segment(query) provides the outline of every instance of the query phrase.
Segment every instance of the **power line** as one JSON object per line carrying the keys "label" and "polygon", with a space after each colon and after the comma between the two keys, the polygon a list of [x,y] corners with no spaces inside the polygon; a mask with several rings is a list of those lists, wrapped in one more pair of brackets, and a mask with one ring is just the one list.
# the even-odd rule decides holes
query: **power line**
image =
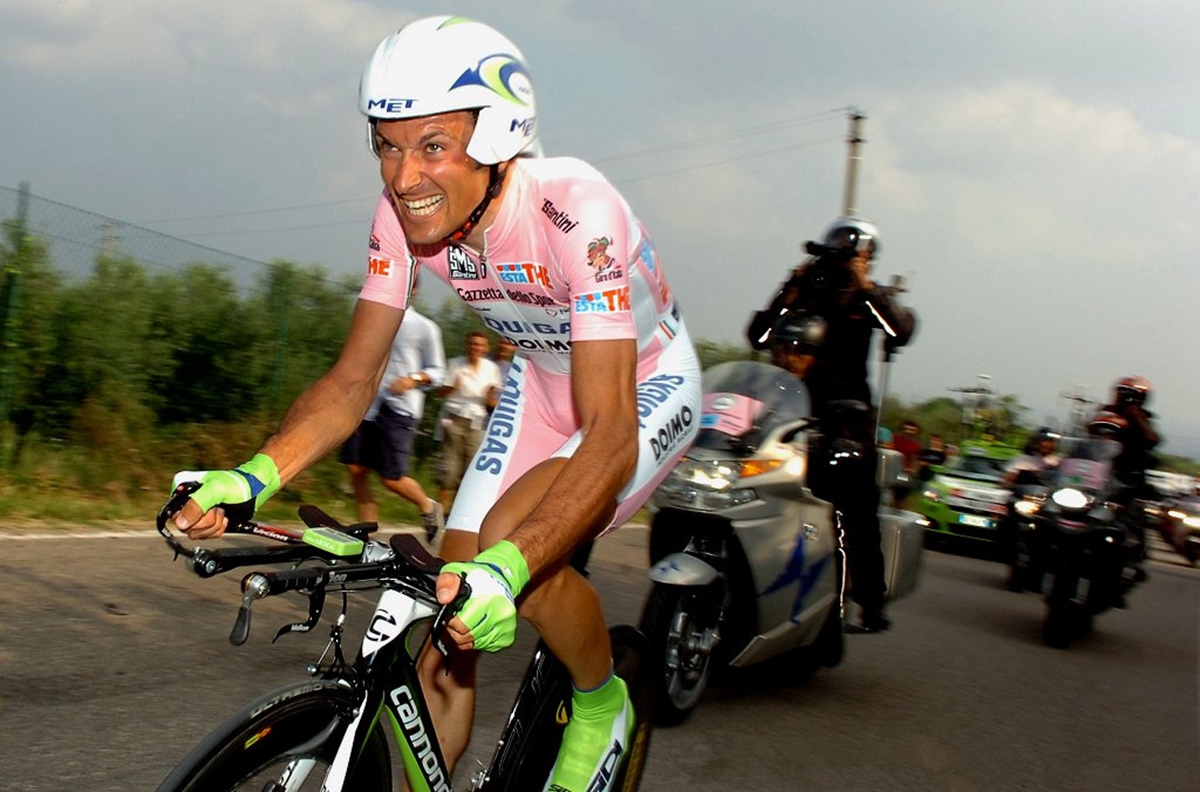
{"label": "power line", "polygon": [[362,203],[372,199],[356,198],[309,204],[251,210],[238,212],[149,220],[129,221],[133,224],[142,226],[164,224],[198,220],[223,219],[302,210],[318,208],[324,208],[355,203]]}
{"label": "power line", "polygon": [[[678,153],[682,150],[692,149],[730,140],[775,132],[792,127],[808,126],[824,122],[844,112],[847,108],[837,108],[796,117],[777,120],[675,143],[597,157],[591,160],[592,164],[600,165],[647,156]],[[359,198],[336,199],[332,201],[213,214],[132,221],[133,225],[146,226],[195,221],[244,217],[373,202],[378,198]],[[704,168],[827,142],[828,137],[779,149],[749,154],[735,158],[621,180],[627,183]],[[297,230],[351,224],[344,222],[317,226],[309,225],[262,229],[251,232],[217,232],[195,236],[219,236],[223,235]]]}
{"label": "power line", "polygon": [[840,140],[840,137],[835,137],[808,141],[775,149],[767,150],[739,156],[716,160],[696,165],[621,179],[613,179],[614,184],[627,184],[665,176],[700,170],[740,161],[748,160],[785,152],[833,141]]}
{"label": "power line", "polygon": [[746,128],[727,131],[722,133],[688,141],[595,158],[592,163],[600,164],[664,153],[676,153],[683,149],[694,148],[734,139],[742,138],[748,135],[763,134],[794,126],[805,126],[829,120],[832,114],[842,111],[831,110],[796,118],[777,121]]}

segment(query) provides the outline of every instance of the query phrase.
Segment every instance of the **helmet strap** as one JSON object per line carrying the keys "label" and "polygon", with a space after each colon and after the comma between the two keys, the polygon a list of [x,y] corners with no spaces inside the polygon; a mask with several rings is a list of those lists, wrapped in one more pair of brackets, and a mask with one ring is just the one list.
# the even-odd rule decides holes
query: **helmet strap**
{"label": "helmet strap", "polygon": [[507,168],[502,174],[498,163],[490,165],[489,183],[483,198],[462,226],[456,231],[444,238],[450,242],[455,244],[463,242],[477,226],[482,217],[489,207],[492,200],[499,195]]}

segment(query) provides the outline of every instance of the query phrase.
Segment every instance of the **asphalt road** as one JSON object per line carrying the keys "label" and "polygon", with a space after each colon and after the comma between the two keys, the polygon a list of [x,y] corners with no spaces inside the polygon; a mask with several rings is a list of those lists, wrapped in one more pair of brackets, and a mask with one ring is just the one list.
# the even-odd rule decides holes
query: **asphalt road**
{"label": "asphalt road", "polygon": [[[1001,567],[991,561],[926,551],[922,581],[915,594],[891,606],[895,629],[883,635],[849,635],[845,662],[805,680],[777,667],[732,687],[714,687],[686,725],[655,731],[644,790],[1012,790],[1200,790],[1198,667],[1200,644],[1200,572],[1174,564],[1152,563],[1150,580],[1131,595],[1129,609],[1101,615],[1095,633],[1063,652],[1040,643],[1041,601],[1032,594],[1011,594],[1001,587]],[[152,532],[8,530],[0,523],[0,788],[9,792],[64,790],[96,792],[153,789],[173,764],[209,730],[245,703],[274,687],[299,679],[324,644],[324,631],[269,643],[276,627],[303,614],[300,602],[267,601],[257,605],[250,643],[236,649],[226,642],[238,603],[236,578],[201,581],[187,573]],[[631,525],[600,543],[591,566],[611,621],[636,621],[645,592],[645,530]],[[515,649],[487,659],[481,672],[481,704],[474,742],[459,782],[475,757],[485,759],[532,643],[527,625]],[[353,613],[368,616],[374,602],[364,598],[352,603]]]}

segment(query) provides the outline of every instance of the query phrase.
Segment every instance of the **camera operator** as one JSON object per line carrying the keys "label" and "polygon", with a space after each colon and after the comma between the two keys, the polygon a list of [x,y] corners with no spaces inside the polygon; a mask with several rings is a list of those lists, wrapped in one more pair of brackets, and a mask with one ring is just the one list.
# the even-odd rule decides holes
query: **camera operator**
{"label": "camera operator", "polygon": [[[1114,383],[1112,403],[1101,407],[1092,420],[1092,426],[1103,424],[1111,428],[1111,436],[1121,444],[1121,451],[1112,461],[1112,471],[1122,486],[1113,499],[1127,510],[1126,523],[1137,539],[1139,547],[1132,564],[1137,582],[1143,580],[1147,576],[1141,563],[1146,557],[1146,518],[1144,510],[1133,508],[1135,499],[1158,500],[1161,496],[1147,479],[1146,471],[1156,466],[1157,458],[1152,452],[1161,439],[1154,425],[1154,414],[1145,407],[1153,390],[1150,382],[1142,376],[1128,376]],[[1173,537],[1163,534],[1168,542],[1174,545]]]}
{"label": "camera operator", "polygon": [[883,613],[886,590],[878,513],[880,494],[876,479],[877,457],[871,412],[872,398],[868,377],[868,361],[873,333],[879,329],[884,335],[884,357],[909,341],[916,327],[913,312],[895,303],[893,289],[877,285],[871,278],[872,261],[879,253],[878,232],[873,222],[843,216],[828,228],[822,243],[809,242],[806,247],[811,257],[795,269],[765,310],[754,314],[746,334],[755,350],[772,348],[772,333],[781,316],[797,309],[825,320],[827,331],[815,360],[804,378],[811,396],[815,417],[827,421],[834,418],[835,409],[857,401],[868,411],[849,420],[848,426],[839,428],[837,433],[854,432],[863,452],[856,464],[840,464],[824,489],[839,514],[845,537],[852,596],[861,608],[861,630],[868,632],[886,631],[890,623]]}
{"label": "camera operator", "polygon": [[1145,406],[1152,392],[1151,384],[1143,376],[1128,376],[1114,383],[1112,403],[1102,407],[1100,411],[1113,413],[1126,420],[1127,426],[1118,435],[1123,449],[1113,462],[1113,472],[1129,490],[1132,497],[1154,498],[1157,494],[1146,480],[1146,471],[1158,464],[1152,450],[1159,444],[1160,438],[1153,424],[1153,415]]}

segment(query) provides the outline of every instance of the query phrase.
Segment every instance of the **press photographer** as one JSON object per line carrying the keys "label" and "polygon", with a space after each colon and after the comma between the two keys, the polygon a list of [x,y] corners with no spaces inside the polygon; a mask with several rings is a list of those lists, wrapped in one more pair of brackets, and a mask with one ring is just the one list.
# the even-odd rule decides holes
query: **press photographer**
{"label": "press photographer", "polygon": [[[818,354],[803,378],[811,396],[815,417],[827,418],[832,406],[856,400],[869,408],[874,404],[868,379],[872,333],[882,331],[885,359],[911,339],[916,326],[913,312],[897,304],[897,289],[876,284],[872,277],[872,263],[879,253],[878,232],[873,222],[844,216],[832,223],[821,241],[805,245],[810,257],[794,269],[766,309],[755,313],[746,333],[753,349],[771,349],[775,325],[787,313],[799,310],[826,320],[827,331]],[[878,511],[880,495],[876,480],[877,459],[872,420],[860,420],[858,432],[863,451],[860,463],[837,468],[836,480],[829,482],[826,495],[840,513],[846,535],[846,548],[852,597],[861,607],[861,630],[874,633],[890,626],[884,615],[885,586]]]}

